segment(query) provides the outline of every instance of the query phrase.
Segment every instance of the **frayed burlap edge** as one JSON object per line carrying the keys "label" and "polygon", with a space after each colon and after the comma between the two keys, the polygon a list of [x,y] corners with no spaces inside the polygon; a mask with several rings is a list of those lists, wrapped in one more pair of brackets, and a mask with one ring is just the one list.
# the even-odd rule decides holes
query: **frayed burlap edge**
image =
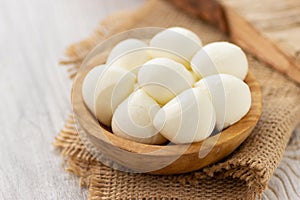
{"label": "frayed burlap edge", "polygon": [[[108,187],[106,183],[111,182],[110,178],[105,178],[108,173],[111,178],[111,174],[115,174],[117,178],[128,177],[131,181],[137,179],[140,184],[142,177],[147,178],[151,181],[156,178],[157,184],[163,180],[173,184],[175,181],[177,184],[171,188],[178,189],[178,187],[193,187],[200,180],[206,181],[208,177],[205,173],[198,171],[200,172],[178,175],[161,176],[138,174],[132,174],[115,170],[108,167],[99,162],[89,153],[81,142],[74,124],[75,123],[71,115],[67,121],[67,122],[54,141],[54,146],[60,149],[62,155],[65,160],[65,170],[80,177],[79,185],[82,187],[88,188],[89,192],[89,199],[147,199],[151,198],[162,199],[190,199],[194,197],[181,195],[171,194],[170,191],[164,194],[156,194],[145,196],[126,196],[129,194],[113,192],[113,196],[106,197],[110,193],[102,190]],[[200,196],[194,198],[197,199],[242,199],[243,195],[246,195],[246,199],[255,199],[257,193],[253,188],[249,188],[244,182],[238,179],[229,179],[227,185],[233,185],[227,188],[229,190],[234,187],[237,194],[239,188],[247,192],[242,195],[234,194],[232,198],[222,196],[222,194],[219,194],[214,197],[215,194],[208,194],[202,197]],[[212,179],[207,180],[212,183],[216,181],[220,177],[216,177]],[[217,187],[217,182],[216,184],[211,187]],[[219,188],[215,188],[215,192]],[[162,183],[165,185],[169,183]],[[145,188],[146,191],[149,188]],[[146,178],[145,182],[147,182]]]}

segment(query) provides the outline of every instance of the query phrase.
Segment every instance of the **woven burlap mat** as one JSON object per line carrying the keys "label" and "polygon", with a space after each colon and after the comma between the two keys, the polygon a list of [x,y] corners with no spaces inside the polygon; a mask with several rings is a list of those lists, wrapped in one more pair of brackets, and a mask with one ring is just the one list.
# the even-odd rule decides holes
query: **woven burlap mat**
{"label": "woven burlap mat", "polygon": [[[253,199],[259,196],[267,186],[268,182],[281,159],[292,132],[300,118],[300,87],[282,75],[268,67],[250,55],[248,55],[251,70],[255,75],[262,86],[263,100],[263,112],[258,124],[250,136],[235,152],[221,162],[199,171],[187,174],[172,176],[159,176],[140,174],[133,174],[117,171],[109,168],[99,162],[89,153],[81,142],[74,125],[75,124],[71,116],[65,126],[55,139],[54,145],[60,149],[66,161],[67,170],[81,177],[81,185],[88,187],[90,199],[219,199]],[[151,26],[167,27],[172,26],[182,26],[190,29],[198,34],[205,43],[222,40],[227,40],[226,36],[222,35],[219,31],[197,19],[189,16],[176,9],[166,1],[154,0],[148,1],[144,6],[135,12],[115,14],[105,19],[91,37],[68,48],[66,54],[68,58],[63,64],[71,64],[70,73],[73,78],[79,66],[85,56],[95,45],[114,34],[131,28]]]}

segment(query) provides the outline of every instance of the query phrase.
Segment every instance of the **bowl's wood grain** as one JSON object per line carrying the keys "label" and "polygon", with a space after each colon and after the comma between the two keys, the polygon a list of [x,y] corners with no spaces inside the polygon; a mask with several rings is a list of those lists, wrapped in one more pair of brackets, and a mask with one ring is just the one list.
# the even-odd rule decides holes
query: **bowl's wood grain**
{"label": "bowl's wood grain", "polygon": [[100,126],[98,122],[93,116],[84,104],[81,92],[83,79],[89,70],[89,68],[80,71],[73,84],[72,97],[73,108],[76,119],[81,127],[88,137],[90,141],[100,152],[113,161],[119,164],[135,171],[156,174],[176,174],[194,171],[216,162],[227,156],[231,153],[248,137],[258,121],[262,111],[262,99],[260,87],[253,74],[249,72],[245,80],[250,88],[252,96],[252,104],[248,113],[238,122],[224,130],[220,133],[205,140],[197,143],[178,145],[147,145],[124,139],[113,134],[103,127]]}

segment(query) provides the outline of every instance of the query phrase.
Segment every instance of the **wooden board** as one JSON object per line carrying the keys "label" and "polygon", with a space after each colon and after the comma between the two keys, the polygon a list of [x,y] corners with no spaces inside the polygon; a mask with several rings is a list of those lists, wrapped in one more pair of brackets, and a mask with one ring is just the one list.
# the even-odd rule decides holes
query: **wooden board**
{"label": "wooden board", "polygon": [[270,65],[279,71],[287,75],[300,84],[300,64],[296,58],[300,48],[299,44],[300,40],[300,25],[296,22],[300,20],[300,1],[296,0],[283,1],[277,0],[257,1],[222,0],[223,5],[227,19],[230,37],[236,43],[242,46],[242,47]]}
{"label": "wooden board", "polygon": [[208,2],[205,0],[171,0],[175,5],[192,14],[198,16],[214,25],[218,26],[220,29],[228,34],[233,42],[241,46],[246,50],[252,53],[279,71],[287,75],[295,81],[300,83],[300,61],[299,57],[300,51],[300,0],[288,0],[284,1],[278,0],[268,0],[264,1],[256,0],[212,0]]}
{"label": "wooden board", "polygon": [[246,20],[263,36],[271,40],[288,56],[297,63],[300,67],[300,0],[266,0],[262,1],[254,0],[242,0],[244,1],[236,0],[223,0],[224,4],[231,7],[241,16]]}

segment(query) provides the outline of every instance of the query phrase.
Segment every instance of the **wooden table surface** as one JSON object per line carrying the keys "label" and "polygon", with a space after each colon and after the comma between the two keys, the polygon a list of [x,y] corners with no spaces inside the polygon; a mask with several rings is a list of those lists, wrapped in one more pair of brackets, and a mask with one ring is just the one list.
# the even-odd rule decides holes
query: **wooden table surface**
{"label": "wooden table surface", "polygon": [[[70,97],[71,82],[68,78],[66,70],[58,65],[58,60],[62,57],[64,49],[70,44],[88,36],[98,22],[110,13],[120,10],[136,8],[142,4],[144,0],[91,0],[87,1],[81,0],[29,0],[25,1],[9,0],[0,0],[0,89],[1,93],[0,100],[0,126],[1,130],[0,141],[0,199],[87,199],[87,190],[79,188],[79,181],[77,177],[67,173],[63,169],[63,162],[58,153],[51,144],[57,132],[61,129],[71,110]],[[300,199],[300,188],[299,181],[300,167],[295,167],[292,171],[292,179],[274,178],[271,182],[272,191],[268,190],[264,195],[264,199],[285,198]],[[287,161],[296,166],[300,166],[300,160]],[[282,172],[277,173],[286,174],[283,166]]]}
{"label": "wooden table surface", "polygon": [[70,96],[71,82],[64,67],[59,67],[58,61],[63,55],[64,49],[70,44],[89,36],[91,32],[104,17],[113,12],[126,9],[134,9],[144,2],[140,0],[51,0],[28,0],[24,1],[12,0],[0,0],[0,90],[2,94],[0,100],[0,199],[30,200],[35,199],[69,199],[67,200],[86,199],[87,191],[79,189],[79,182],[78,178],[65,172],[62,165],[63,161],[51,144],[56,134],[60,130],[71,111]]}

